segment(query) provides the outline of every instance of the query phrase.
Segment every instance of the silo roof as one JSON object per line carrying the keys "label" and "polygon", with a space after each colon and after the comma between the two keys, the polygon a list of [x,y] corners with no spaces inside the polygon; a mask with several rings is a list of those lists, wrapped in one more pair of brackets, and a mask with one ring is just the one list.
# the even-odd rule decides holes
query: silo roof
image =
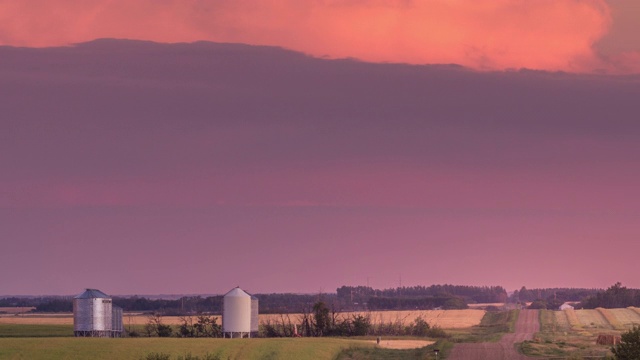
{"label": "silo roof", "polygon": [[99,290],[95,289],[86,289],[85,292],[74,297],[76,299],[81,299],[100,298],[109,298],[111,297],[107,295]]}
{"label": "silo roof", "polygon": [[251,296],[239,287],[236,287],[225,294],[224,297],[249,297]]}

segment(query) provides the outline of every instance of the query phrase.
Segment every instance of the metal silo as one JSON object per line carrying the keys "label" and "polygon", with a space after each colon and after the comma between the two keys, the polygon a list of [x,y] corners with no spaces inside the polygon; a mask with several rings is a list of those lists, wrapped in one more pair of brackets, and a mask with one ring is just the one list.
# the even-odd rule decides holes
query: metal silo
{"label": "metal silo", "polygon": [[251,296],[251,332],[257,335],[257,334],[259,330],[259,301],[257,297],[253,296]]}
{"label": "metal silo", "polygon": [[252,305],[251,296],[237,286],[224,295],[223,302],[223,311],[222,324],[223,336],[227,338],[227,335],[232,338],[237,337],[251,336],[251,325]]}
{"label": "metal silo", "polygon": [[74,325],[74,335],[78,337],[112,337],[112,299],[101,291],[94,289],[85,289],[87,290],[73,299]]}
{"label": "metal silo", "polygon": [[123,309],[117,306],[113,305],[112,308],[112,337],[121,337],[124,331],[123,320]]}

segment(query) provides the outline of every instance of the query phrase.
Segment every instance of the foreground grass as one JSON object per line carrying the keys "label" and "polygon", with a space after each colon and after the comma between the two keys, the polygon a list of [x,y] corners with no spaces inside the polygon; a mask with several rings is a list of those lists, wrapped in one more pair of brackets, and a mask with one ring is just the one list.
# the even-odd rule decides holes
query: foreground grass
{"label": "foreground grass", "polygon": [[604,331],[595,329],[592,332],[584,329],[577,330],[572,328],[567,324],[558,322],[556,316],[556,311],[550,310],[540,310],[540,332],[537,333],[533,341],[526,341],[520,345],[523,353],[529,356],[548,357],[572,357],[576,358],[587,357],[604,357],[612,355],[609,350],[610,346],[596,344],[597,335]]}
{"label": "foreground grass", "polygon": [[433,349],[438,349],[440,350],[438,359],[444,359],[451,350],[454,344],[446,340],[440,340],[432,345],[417,349],[401,350],[387,349],[375,347],[353,347],[345,349],[338,355],[337,360],[413,360],[436,359]]}
{"label": "foreground grass", "polygon": [[452,336],[448,340],[455,343],[472,342],[497,342],[505,334],[514,331],[515,323],[519,314],[519,310],[510,310],[506,311],[487,312],[479,325],[467,329],[446,331]]}
{"label": "foreground grass", "polygon": [[326,359],[335,359],[343,350],[355,347],[374,347],[366,343],[352,340],[329,338],[287,338],[265,339],[188,339],[166,338],[137,338],[111,339],[89,338],[0,338],[0,359],[56,360],[57,359],[126,359],[138,360],[153,352],[169,354],[174,358],[188,354],[201,357],[208,353],[218,355],[223,359],[297,359],[303,360]]}
{"label": "foreground grass", "polygon": [[0,324],[0,338],[13,337],[11,338],[24,337],[73,337],[73,325],[47,325],[25,324]]}

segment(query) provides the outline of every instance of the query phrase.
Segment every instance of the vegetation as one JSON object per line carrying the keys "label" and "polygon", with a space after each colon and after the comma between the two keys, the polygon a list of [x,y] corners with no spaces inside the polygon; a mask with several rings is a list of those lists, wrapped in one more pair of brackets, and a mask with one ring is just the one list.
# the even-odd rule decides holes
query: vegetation
{"label": "vegetation", "polygon": [[145,359],[151,353],[170,356],[169,360],[188,359],[206,359],[207,354],[213,354],[223,359],[268,359],[299,360],[334,359],[345,349],[356,347],[374,347],[373,343],[364,342],[360,340],[352,340],[332,338],[293,338],[271,339],[201,339],[151,338],[139,338],[108,339],[90,338],[50,338],[46,341],[36,338],[0,338],[0,359],[61,360],[88,359],[97,360],[109,359],[136,360]]}
{"label": "vegetation", "polygon": [[604,291],[599,292],[594,295],[589,297],[582,301],[581,306],[588,309],[593,309],[598,307],[607,308],[623,308],[631,306],[640,307],[640,289],[629,289],[625,287],[619,282]]}
{"label": "vegetation", "polygon": [[635,360],[640,359],[640,327],[634,325],[634,328],[626,332],[621,335],[621,340],[620,344],[614,346],[611,350],[617,360]]}
{"label": "vegetation", "polygon": [[507,300],[507,294],[505,289],[499,286],[487,287],[462,286],[450,285],[433,285],[427,286],[400,287],[381,290],[363,286],[343,286],[337,289],[337,299],[342,308],[357,309],[381,310],[418,309],[432,309],[438,307],[450,309],[464,309],[468,302],[488,303],[503,302]]}
{"label": "vegetation", "polygon": [[73,325],[60,325],[38,324],[0,324],[0,338],[4,338],[11,337],[9,338],[30,337],[73,337]]}
{"label": "vegetation", "polygon": [[369,347],[352,347],[344,350],[338,355],[337,360],[397,360],[414,359],[418,360],[429,359],[436,359],[434,349],[439,349],[439,359],[444,359],[449,354],[454,344],[445,340],[441,340],[432,345],[418,349],[398,350],[381,348],[377,347],[373,348]]}
{"label": "vegetation", "polygon": [[515,323],[518,316],[519,310],[511,310],[507,311],[487,312],[479,325],[473,327],[469,330],[454,332],[452,331],[449,340],[456,343],[467,342],[496,342],[506,333],[514,331]]}

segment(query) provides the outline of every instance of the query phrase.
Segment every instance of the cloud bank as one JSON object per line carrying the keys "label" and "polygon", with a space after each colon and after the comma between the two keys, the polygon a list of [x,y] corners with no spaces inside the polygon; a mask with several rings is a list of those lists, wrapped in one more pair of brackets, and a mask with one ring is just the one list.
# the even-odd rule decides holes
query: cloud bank
{"label": "cloud bank", "polygon": [[55,1],[37,0],[26,2],[0,0],[0,44],[39,47],[57,46],[103,38],[124,38],[168,42],[191,42],[200,40],[281,46],[319,57],[340,58],[350,57],[373,62],[395,62],[417,64],[454,63],[481,70],[499,70],[511,68],[522,68],[584,72],[598,70],[627,73],[640,71],[635,52],[602,58],[594,49],[594,44],[607,33],[612,23],[611,11],[606,0],[497,0],[483,1],[443,0],[416,1],[408,0],[353,0],[349,1],[319,0],[310,1],[284,0],[253,1],[247,0],[142,0],[138,1],[118,0]]}

